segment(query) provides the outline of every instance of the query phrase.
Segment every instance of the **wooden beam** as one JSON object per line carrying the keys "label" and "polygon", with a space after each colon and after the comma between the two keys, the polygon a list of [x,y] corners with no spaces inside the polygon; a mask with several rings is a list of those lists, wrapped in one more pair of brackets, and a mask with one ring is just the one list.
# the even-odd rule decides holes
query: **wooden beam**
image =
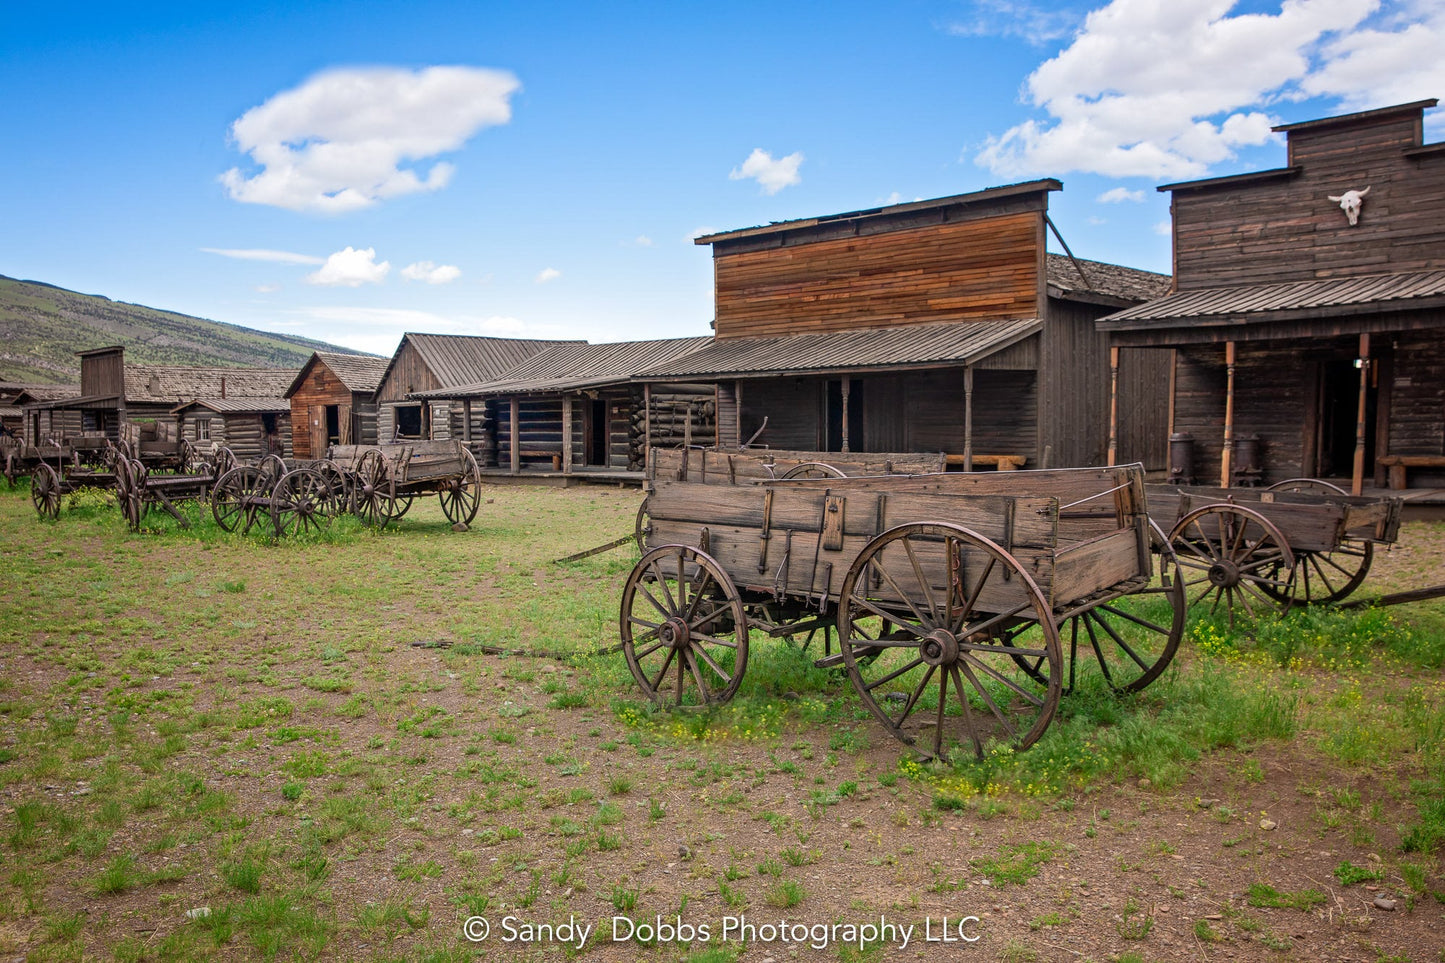
{"label": "wooden beam", "polygon": [[1110,346],[1110,397],[1109,430],[1107,454],[1107,466],[1114,466],[1117,462],[1118,432],[1118,391],[1120,356],[1120,348],[1116,346]]}
{"label": "wooden beam", "polygon": [[569,474],[573,471],[573,396],[569,393],[564,393],[562,399],[562,471]]}
{"label": "wooden beam", "polygon": [[849,418],[850,378],[845,375],[840,382],[841,406],[841,445],[840,450],[845,453],[850,451],[849,426]]}
{"label": "wooden beam", "polygon": [[1221,474],[1220,487],[1230,487],[1234,438],[1234,418],[1236,355],[1236,343],[1232,340],[1225,343],[1227,380],[1226,387],[1226,403],[1224,425],[1224,436],[1221,463]]}
{"label": "wooden beam", "polygon": [[964,418],[964,456],[963,467],[965,472],[971,472],[973,468],[972,460],[973,456],[972,446],[973,438],[973,406],[974,372],[973,365],[965,366],[964,373],[965,401]]}
{"label": "wooden beam", "polygon": [[1359,336],[1359,357],[1357,362],[1359,369],[1359,381],[1355,446],[1352,474],[1352,494],[1356,496],[1362,495],[1365,458],[1367,402],[1371,363],[1370,352],[1370,335],[1366,333]]}
{"label": "wooden beam", "polygon": [[510,400],[510,469],[512,474],[519,474],[521,465],[520,458],[520,403],[518,398],[514,397]]}
{"label": "wooden beam", "polygon": [[472,440],[472,406],[470,397],[463,400],[463,411],[464,415],[463,430],[463,440],[469,446]]}

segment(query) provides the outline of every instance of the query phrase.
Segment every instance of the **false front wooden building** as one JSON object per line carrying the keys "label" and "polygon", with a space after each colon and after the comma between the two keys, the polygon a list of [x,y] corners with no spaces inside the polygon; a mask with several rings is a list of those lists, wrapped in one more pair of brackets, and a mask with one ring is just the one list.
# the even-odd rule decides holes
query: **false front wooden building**
{"label": "false front wooden building", "polygon": [[[1431,100],[1277,127],[1288,137],[1286,168],[1160,187],[1172,193],[1175,289],[1167,296],[1113,315],[1099,323],[1121,359],[1152,355],[1171,358],[1168,432],[1176,439],[1175,478],[1211,484],[1265,483],[1297,476],[1347,479],[1358,493],[1369,479],[1377,484],[1445,486],[1445,419],[1442,415],[1445,353],[1445,144],[1422,144],[1423,111],[1437,103]],[[1128,433],[1138,412],[1122,400],[1117,409],[1119,431]]]}
{"label": "false front wooden building", "polygon": [[[956,466],[1008,468],[1102,464],[1107,442],[1109,385],[1107,342],[1093,327],[1097,317],[1162,293],[1169,282],[1161,275],[1046,252],[1048,194],[1061,188],[1059,181],[1043,180],[961,195],[710,235],[697,240],[713,249],[715,280],[715,339],[712,345],[642,373],[643,382],[708,381],[715,386],[719,444],[727,447],[750,443],[785,449],[878,452],[945,452]],[[1123,391],[1140,403],[1163,388],[1163,366],[1146,360],[1126,376]],[[1166,450],[1145,432],[1128,441],[1129,458],[1162,468]]]}

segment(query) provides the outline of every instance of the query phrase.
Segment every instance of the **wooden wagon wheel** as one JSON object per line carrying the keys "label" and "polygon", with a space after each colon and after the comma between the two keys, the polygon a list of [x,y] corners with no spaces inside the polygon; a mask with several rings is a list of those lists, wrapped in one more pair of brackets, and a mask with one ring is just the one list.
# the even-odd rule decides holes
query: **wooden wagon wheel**
{"label": "wooden wagon wheel", "polygon": [[121,509],[131,531],[139,531],[142,522],[149,509],[149,503],[146,497],[146,483],[149,473],[148,468],[138,459],[132,459],[128,461],[126,472],[128,479],[125,495],[121,500]]}
{"label": "wooden wagon wheel", "polygon": [[471,452],[463,447],[465,469],[457,476],[446,480],[438,491],[438,498],[445,516],[453,524],[470,525],[479,509],[481,479],[479,466]]}
{"label": "wooden wagon wheel", "polygon": [[4,459],[4,464],[3,473],[6,479],[8,487],[15,488],[19,472],[18,468],[19,452],[13,449],[6,452]]}
{"label": "wooden wagon wheel", "polygon": [[639,550],[644,553],[648,550],[647,541],[652,531],[652,520],[648,510],[649,496],[645,496],[636,513],[634,528],[634,536]]}
{"label": "wooden wagon wheel", "polygon": [[[868,709],[894,737],[935,757],[945,757],[954,743],[969,743],[980,759],[995,741],[1023,749],[1041,737],[1056,711],[1061,693],[1061,650],[1053,613],[1038,587],[1019,560],[992,541],[968,529],[948,523],[909,523],[892,528],[871,540],[852,564],[841,588],[837,616],[840,645],[851,681]],[[1020,667],[1019,660],[1038,660],[1042,688]],[[859,633],[859,625],[891,623],[891,630],[877,635]],[[1031,642],[1020,641],[1026,633],[1035,637]]]}
{"label": "wooden wagon wheel", "polygon": [[636,681],[652,701],[671,706],[721,704],[733,697],[744,674],[748,656],[748,623],[738,589],[717,561],[703,551],[685,545],[664,545],[645,553],[627,578],[620,607],[620,632],[624,655]]}
{"label": "wooden wagon wheel", "polygon": [[270,495],[270,513],[276,537],[321,531],[330,525],[337,506],[330,483],[320,472],[309,469],[297,469],[286,474],[279,480]]}
{"label": "wooden wagon wheel", "polygon": [[40,519],[54,520],[59,518],[61,499],[61,482],[58,473],[48,465],[42,462],[31,474],[31,499]]}
{"label": "wooden wagon wheel", "polygon": [[1232,628],[1236,607],[1252,618],[1266,611],[1287,609],[1289,602],[1269,592],[1286,593],[1296,562],[1285,536],[1270,520],[1258,512],[1236,504],[1210,504],[1190,512],[1178,521],[1168,537],[1185,575],[1185,590],[1188,603],[1194,606],[1213,594],[1211,614],[1224,604]]}
{"label": "wooden wagon wheel", "polygon": [[218,478],[238,466],[239,462],[232,449],[226,446],[221,446],[215,452],[213,465],[211,470],[213,477]]}
{"label": "wooden wagon wheel", "polygon": [[316,465],[315,469],[327,481],[337,512],[352,510],[350,475],[336,462],[329,459],[323,459]]}
{"label": "wooden wagon wheel", "polygon": [[809,478],[841,478],[846,477],[846,473],[832,465],[822,462],[813,461],[797,464],[790,468],[780,477],[784,479]]}
{"label": "wooden wagon wheel", "polygon": [[244,524],[243,532],[248,531],[255,520],[256,510],[255,499],[263,493],[261,472],[253,466],[237,466],[227,471],[218,478],[211,492],[211,505],[213,517],[219,526],[227,532],[234,532]]}
{"label": "wooden wagon wheel", "polygon": [[367,524],[382,529],[397,514],[397,496],[394,477],[389,469],[382,452],[376,449],[370,449],[364,453],[357,465],[353,491],[353,510]]}
{"label": "wooden wagon wheel", "polygon": [[[1293,577],[1287,590],[1282,593],[1272,587],[1266,588],[1267,593],[1279,601],[1288,603],[1317,604],[1340,601],[1352,594],[1366,578],[1373,559],[1373,543],[1367,540],[1346,538],[1334,550],[1326,552],[1298,551]],[[1272,485],[1266,490],[1330,496],[1349,496],[1346,490],[1328,481],[1310,478],[1293,478]]]}
{"label": "wooden wagon wheel", "polygon": [[[1106,686],[1117,692],[1139,692],[1158,678],[1173,660],[1184,634],[1188,606],[1182,569],[1166,534],[1150,519],[1150,548],[1156,575],[1145,588],[1105,603],[1094,605],[1067,616],[1059,626],[1065,675],[1063,693],[1071,693],[1088,674],[1096,672]],[[1041,659],[1029,659],[1022,664],[1037,681],[1043,682]]]}

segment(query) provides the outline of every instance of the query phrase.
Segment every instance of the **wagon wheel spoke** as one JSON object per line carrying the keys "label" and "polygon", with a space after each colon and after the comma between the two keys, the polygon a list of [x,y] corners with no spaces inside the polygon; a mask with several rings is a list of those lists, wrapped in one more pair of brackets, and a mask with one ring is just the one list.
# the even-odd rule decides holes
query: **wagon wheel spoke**
{"label": "wagon wheel spoke", "polygon": [[[1182,566],[1203,571],[1203,579],[1189,579],[1187,589],[1192,595],[1191,604],[1197,604],[1213,593],[1210,613],[1216,613],[1223,604],[1230,626],[1234,624],[1237,607],[1246,617],[1255,618],[1277,607],[1288,607],[1290,600],[1288,591],[1296,572],[1296,559],[1279,528],[1259,511],[1232,503],[1216,503],[1190,511],[1176,525],[1168,540]],[[1217,539],[1199,542],[1196,537],[1210,531],[1217,533]],[[1201,565],[1201,543],[1211,559],[1208,565]],[[1207,581],[1205,588],[1194,594],[1195,587]]]}
{"label": "wagon wheel spoke", "polygon": [[667,654],[657,675],[647,688],[653,692],[658,691],[659,687],[674,659],[678,650],[669,647]]}
{"label": "wagon wheel spoke", "polygon": [[[1002,547],[968,529],[945,523],[912,523],[896,527],[871,540],[851,565],[837,602],[839,639],[852,684],[870,712],[894,737],[933,756],[946,756],[955,745],[966,745],[977,754],[997,740],[1023,749],[1042,734],[1057,707],[1060,690],[1060,645],[1051,610],[1028,571]],[[884,641],[857,630],[856,621],[886,619],[900,624]],[[1039,662],[1041,686],[1024,672],[1020,662]],[[938,595],[936,579],[943,576],[947,597]],[[917,626],[898,616],[905,610],[918,618]]]}

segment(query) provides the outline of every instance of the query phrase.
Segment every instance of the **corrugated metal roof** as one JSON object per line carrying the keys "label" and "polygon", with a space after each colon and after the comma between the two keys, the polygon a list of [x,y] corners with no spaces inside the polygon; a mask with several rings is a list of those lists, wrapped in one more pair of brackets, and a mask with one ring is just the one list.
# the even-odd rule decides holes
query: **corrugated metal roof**
{"label": "corrugated metal roof", "polygon": [[172,409],[173,414],[194,406],[204,407],[214,412],[225,414],[288,413],[292,410],[290,402],[283,398],[229,398],[223,399],[215,398],[191,400]]}
{"label": "corrugated metal roof", "polygon": [[641,371],[667,363],[703,348],[712,342],[712,337],[704,337],[597,344],[579,343],[558,344],[539,353],[506,373],[496,381],[415,394],[414,397],[474,397],[488,395],[521,394],[584,389],[625,382]]}
{"label": "corrugated metal roof", "polygon": [[124,368],[125,396],[128,403],[171,403],[201,397],[220,397],[224,391],[225,397],[275,398],[283,396],[297,372],[292,368],[201,367],[126,364]]}
{"label": "corrugated metal roof", "polygon": [[1048,253],[1046,257],[1047,282],[1065,295],[1093,293],[1133,301],[1143,301],[1164,296],[1167,292],[1172,281],[1171,276],[1109,263],[1078,259],[1078,264],[1083,267],[1084,277],[1080,276],[1079,269],[1071,258],[1063,254]]}
{"label": "corrugated metal roof", "polygon": [[329,352],[316,352],[314,357],[324,363],[351,392],[373,392],[377,389],[390,362],[389,358],[359,355],[341,354]]}
{"label": "corrugated metal roof", "polygon": [[407,333],[402,340],[410,343],[442,386],[448,388],[497,380],[510,370],[541,351],[559,344],[586,344],[581,341],[564,341],[529,339],[507,339],[495,337]]}
{"label": "corrugated metal roof", "polygon": [[1043,323],[1034,318],[997,321],[957,322],[772,338],[749,338],[714,340],[710,345],[667,364],[640,372],[637,377],[648,381],[835,371],[880,367],[918,367],[936,364],[965,364],[975,362],[1041,331]]}
{"label": "corrugated metal roof", "polygon": [[1361,306],[1387,310],[1413,300],[1445,296],[1445,270],[1337,278],[1254,285],[1244,285],[1183,291],[1107,316],[1096,323],[1099,330],[1132,330],[1156,327],[1171,327],[1210,319],[1239,318],[1245,321],[1268,321],[1272,313],[1309,310],[1328,317],[1332,309],[1348,309],[1357,314]]}

